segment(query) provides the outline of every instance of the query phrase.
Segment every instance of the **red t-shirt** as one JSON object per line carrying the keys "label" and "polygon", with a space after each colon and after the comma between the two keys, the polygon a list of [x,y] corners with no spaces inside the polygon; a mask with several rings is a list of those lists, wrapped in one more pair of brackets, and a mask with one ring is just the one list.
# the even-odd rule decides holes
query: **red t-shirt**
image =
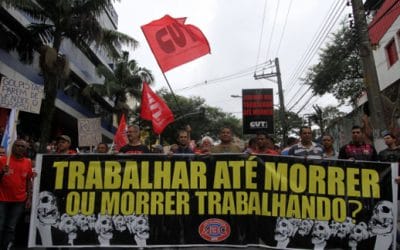
{"label": "red t-shirt", "polygon": [[[0,181],[0,201],[13,202],[22,202],[26,200],[27,184],[27,180],[31,179],[33,175],[32,170],[32,163],[30,159],[25,157],[20,159],[10,156],[9,171],[7,174],[4,174]],[[0,170],[6,165],[7,159],[4,155],[0,159]]]}
{"label": "red t-shirt", "polygon": [[274,155],[278,155],[280,154],[276,151],[271,149],[259,150],[257,149],[256,151],[255,149],[253,153],[256,154],[267,154]]}

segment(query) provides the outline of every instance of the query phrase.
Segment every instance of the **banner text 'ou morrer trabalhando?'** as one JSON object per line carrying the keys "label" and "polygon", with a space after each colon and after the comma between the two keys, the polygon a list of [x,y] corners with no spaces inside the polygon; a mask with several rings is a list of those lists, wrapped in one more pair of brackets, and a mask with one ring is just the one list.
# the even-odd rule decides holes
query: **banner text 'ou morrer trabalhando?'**
{"label": "banner text 'ou morrer trabalhando?'", "polygon": [[333,248],[356,249],[389,249],[394,243],[397,200],[397,187],[393,188],[393,178],[397,173],[397,164],[297,158],[261,155],[255,156],[228,154],[202,156],[198,155],[112,155],[88,154],[84,155],[39,155],[36,162],[38,175],[35,180],[29,242],[30,247],[83,247],[90,246],[133,247],[220,246],[259,246],[275,248],[328,249]]}

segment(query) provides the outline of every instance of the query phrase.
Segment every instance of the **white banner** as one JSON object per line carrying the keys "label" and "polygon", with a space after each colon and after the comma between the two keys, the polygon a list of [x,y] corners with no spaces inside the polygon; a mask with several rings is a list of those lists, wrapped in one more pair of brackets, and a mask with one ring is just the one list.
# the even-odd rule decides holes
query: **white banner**
{"label": "white banner", "polygon": [[36,84],[30,81],[13,79],[3,76],[0,83],[0,106],[11,109],[15,108],[16,109],[27,112],[39,114],[42,100],[44,95],[44,86]]}
{"label": "white banner", "polygon": [[78,119],[78,126],[79,142],[79,146],[94,146],[101,142],[102,141],[101,132],[101,123],[100,118],[80,118],[82,119]]}

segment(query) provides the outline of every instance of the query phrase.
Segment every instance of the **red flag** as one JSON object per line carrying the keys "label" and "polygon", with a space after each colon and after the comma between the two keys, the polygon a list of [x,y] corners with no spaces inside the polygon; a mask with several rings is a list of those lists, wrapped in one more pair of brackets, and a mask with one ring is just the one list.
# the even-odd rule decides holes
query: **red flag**
{"label": "red flag", "polygon": [[162,71],[165,72],[182,64],[186,63],[211,52],[207,39],[199,29],[192,25],[185,25],[186,18],[173,18],[167,14],[163,18],[151,22],[145,25],[141,26],[142,30],[153,53]]}
{"label": "red flag", "polygon": [[122,114],[120,122],[117,130],[114,136],[114,140],[115,150],[118,151],[119,151],[122,146],[126,145],[128,141],[126,133],[127,129],[127,126],[124,113]]}
{"label": "red flag", "polygon": [[170,123],[174,121],[174,117],[171,111],[164,101],[151,90],[147,83],[143,83],[143,87],[141,103],[141,113],[140,115],[144,120],[152,120],[153,130],[156,134],[161,134],[165,127]]}

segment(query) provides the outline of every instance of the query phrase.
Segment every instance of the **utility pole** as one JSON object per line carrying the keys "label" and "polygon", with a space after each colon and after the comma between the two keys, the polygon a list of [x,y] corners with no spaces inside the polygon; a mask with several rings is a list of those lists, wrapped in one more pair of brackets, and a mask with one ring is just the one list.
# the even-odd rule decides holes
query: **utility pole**
{"label": "utility pole", "polygon": [[368,102],[368,106],[370,111],[371,119],[372,126],[374,130],[374,134],[379,136],[382,131],[386,129],[385,118],[383,112],[383,107],[380,92],[378,77],[368,33],[368,28],[365,15],[365,10],[363,5],[362,0],[351,0],[353,12],[355,28],[359,38],[360,48],[360,56],[362,60],[362,64],[364,73],[364,82],[366,86],[367,92]]}
{"label": "utility pole", "polygon": [[282,84],[280,68],[279,63],[279,59],[275,58],[274,62],[275,64],[276,72],[269,73],[265,74],[264,72],[258,75],[255,72],[254,77],[257,80],[262,79],[266,79],[272,77],[277,77],[278,90],[280,106],[280,117],[282,125],[282,145],[286,144],[287,138],[287,124],[286,120],[285,109]]}

